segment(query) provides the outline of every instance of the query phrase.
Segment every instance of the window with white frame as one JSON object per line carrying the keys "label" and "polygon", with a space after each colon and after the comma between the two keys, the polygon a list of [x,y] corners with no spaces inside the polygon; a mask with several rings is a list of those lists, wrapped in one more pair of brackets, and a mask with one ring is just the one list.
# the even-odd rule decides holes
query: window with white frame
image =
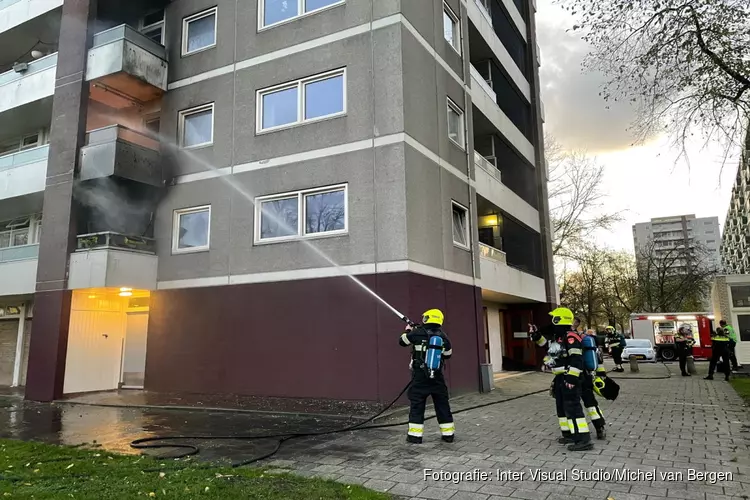
{"label": "window with white frame", "polygon": [[256,242],[261,242],[346,233],[348,229],[347,216],[348,216],[347,185],[339,185],[262,197],[256,200]]}
{"label": "window with white frame", "polygon": [[161,45],[165,44],[164,16],[165,11],[162,9],[148,14],[140,20],[140,32],[145,36],[157,43]]}
{"label": "window with white frame", "polygon": [[184,148],[193,148],[207,146],[213,144],[214,112],[214,103],[204,105],[179,112],[178,131],[180,146]]}
{"label": "window with white frame", "polygon": [[460,21],[458,17],[448,5],[444,2],[443,18],[444,38],[460,56],[461,53]]}
{"label": "window with white frame", "polygon": [[185,18],[183,21],[182,36],[182,54],[183,56],[192,54],[196,52],[208,49],[216,45],[217,29],[217,7],[213,8]]}
{"label": "window with white frame", "polygon": [[462,109],[449,98],[448,97],[447,102],[448,134],[449,138],[459,146],[459,147],[464,148],[465,140],[465,135],[464,114]]}
{"label": "window with white frame", "polygon": [[452,223],[453,243],[463,248],[469,248],[468,240],[469,241],[467,218],[468,220],[468,209],[454,201],[452,203]]}
{"label": "window with white frame", "polygon": [[257,131],[263,131],[290,126],[340,115],[346,113],[346,72],[344,68],[335,71],[317,75],[258,91],[257,106]]}
{"label": "window with white frame", "polygon": [[209,249],[210,235],[211,206],[204,206],[175,210],[174,213],[173,226],[172,247],[173,253],[182,253],[207,250]]}
{"label": "window with white frame", "polygon": [[13,219],[0,222],[0,248],[4,248],[28,245],[39,242],[35,232],[37,231],[36,226],[40,218],[37,214],[32,216],[24,216]]}
{"label": "window with white frame", "polygon": [[28,134],[21,137],[17,137],[3,141],[0,141],[0,156],[12,154],[41,146],[42,144],[42,135],[41,131],[36,133]]}
{"label": "window with white frame", "polygon": [[334,6],[345,3],[345,0],[258,0],[260,8],[260,28],[269,27],[281,23]]}

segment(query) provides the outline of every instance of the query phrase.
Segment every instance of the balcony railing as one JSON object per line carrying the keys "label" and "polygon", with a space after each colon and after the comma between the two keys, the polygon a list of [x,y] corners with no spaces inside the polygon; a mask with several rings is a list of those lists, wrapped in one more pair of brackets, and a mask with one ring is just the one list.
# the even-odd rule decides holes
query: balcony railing
{"label": "balcony railing", "polygon": [[162,59],[166,59],[166,52],[165,47],[157,43],[131,27],[125,24],[118,26],[98,33],[94,35],[92,49],[98,47],[120,40],[125,40],[145,50]]}
{"label": "balcony railing", "polygon": [[96,249],[118,249],[155,254],[155,242],[153,239],[139,236],[130,236],[112,232],[101,232],[81,235],[77,236],[77,247],[76,251],[84,251]]}
{"label": "balcony railing", "polygon": [[0,157],[0,171],[7,170],[31,163],[35,163],[43,160],[47,158],[49,153],[49,145],[45,145],[43,146],[18,152],[3,156]]}
{"label": "balcony railing", "polygon": [[495,177],[498,181],[502,182],[501,171],[495,167],[492,163],[476,151],[474,153],[474,159],[475,165],[482,169],[490,175]]}
{"label": "balcony railing", "polygon": [[17,72],[14,70],[10,70],[0,74],[0,86],[19,80],[27,76],[50,68],[56,66],[58,57],[58,53],[55,53],[28,63],[28,68],[22,72]]}
{"label": "balcony railing", "polygon": [[37,259],[39,254],[39,245],[37,244],[17,246],[4,248],[0,248],[0,263],[14,261],[22,260]]}
{"label": "balcony railing", "polygon": [[159,151],[159,142],[144,133],[134,130],[122,125],[115,124],[97,129],[87,132],[85,146],[89,146],[106,143],[113,142],[119,139],[130,143],[139,145],[152,150]]}
{"label": "balcony railing", "polygon": [[477,85],[483,89],[486,94],[491,98],[493,102],[497,103],[497,97],[494,91],[487,82],[481,75],[477,69],[472,65],[470,65],[470,72],[472,80],[472,86],[474,81],[476,81]]}
{"label": "balcony railing", "polygon": [[497,261],[503,263],[507,263],[506,258],[505,252],[485,244],[479,242],[480,252],[480,256],[489,259]]}

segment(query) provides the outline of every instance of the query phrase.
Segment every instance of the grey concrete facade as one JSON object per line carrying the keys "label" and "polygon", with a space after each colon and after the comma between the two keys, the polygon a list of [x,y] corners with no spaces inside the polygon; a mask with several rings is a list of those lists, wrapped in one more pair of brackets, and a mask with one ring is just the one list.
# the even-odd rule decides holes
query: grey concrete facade
{"label": "grey concrete facade", "polygon": [[[498,158],[506,173],[520,160],[533,170],[535,201],[512,200],[527,207],[535,226],[513,221],[535,247],[533,264],[494,261],[545,284],[547,304],[555,303],[544,152],[532,0],[527,1],[522,37],[527,40],[524,89],[514,89],[532,108],[533,131],[508,134],[496,125],[515,127],[496,102],[488,101],[493,118],[482,117],[471,97],[477,93],[469,36],[478,36],[465,0],[345,0],[265,28],[260,22],[262,0],[177,0],[163,3],[167,83],[139,89],[130,80],[86,82],[86,62],[95,32],[125,23],[128,33],[140,29],[154,2],[135,2],[121,12],[103,0],[65,0],[62,7],[57,76],[49,137],[50,156],[44,200],[44,219],[37,279],[37,331],[54,332],[54,338],[32,342],[30,366],[53,363],[30,379],[46,388],[34,393],[42,399],[56,395],[63,375],[69,304],[68,266],[77,236],[89,232],[78,226],[74,188],[81,181],[117,178],[132,194],[140,183],[157,192],[141,210],[143,231],[131,236],[154,238],[158,267],[154,291],[262,282],[289,281],[330,276],[331,260],[357,274],[411,272],[483,289],[479,219],[475,169],[475,125],[480,119],[482,132],[505,142],[518,159]],[[346,186],[346,232],[272,242],[255,241],[258,226],[256,198],[327,187]],[[258,130],[259,91],[337,70],[344,71],[344,111],[330,117],[267,130]],[[203,250],[174,252],[176,210],[210,205],[209,246]],[[118,136],[105,144],[84,147],[87,130],[118,126],[144,136],[148,119],[159,118],[160,153]],[[211,142],[188,150],[179,146],[183,112],[206,105],[213,106]],[[215,44],[192,53],[184,54],[186,18],[215,8]],[[449,103],[462,112],[462,138],[456,142],[449,137]],[[466,242],[454,243],[454,204],[465,209]],[[457,17],[459,41],[453,45],[445,38],[444,5]],[[541,298],[517,287],[515,303],[539,309]],[[483,52],[505,50],[496,31]],[[520,19],[515,3],[496,2],[495,9],[514,9],[509,19]],[[495,61],[514,63],[510,56],[494,53]],[[109,199],[106,206],[117,212],[121,200]],[[518,81],[519,67],[503,69]],[[62,293],[45,302],[41,292]],[[515,294],[495,285],[493,293]],[[494,281],[507,274],[495,268]],[[88,102],[96,102],[94,119]],[[129,71],[138,80],[138,67]],[[507,186],[517,196],[518,186]],[[152,101],[138,101],[147,94]]]}

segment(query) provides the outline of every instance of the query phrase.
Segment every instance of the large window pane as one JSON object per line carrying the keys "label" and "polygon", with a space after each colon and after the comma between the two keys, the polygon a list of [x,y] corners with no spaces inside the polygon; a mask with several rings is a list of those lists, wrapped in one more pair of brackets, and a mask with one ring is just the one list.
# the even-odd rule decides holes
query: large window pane
{"label": "large window pane", "polygon": [[215,44],[216,39],[215,26],[215,20],[216,14],[214,13],[187,23],[187,52],[192,52]]}
{"label": "large window pane", "polygon": [[10,232],[3,232],[1,233],[0,234],[0,248],[5,248],[10,246],[11,236]]}
{"label": "large window pane", "polygon": [[731,286],[731,292],[733,307],[750,307],[750,286]]}
{"label": "large window pane", "polygon": [[178,248],[181,249],[207,247],[209,243],[208,239],[209,223],[209,210],[179,214],[179,225]]}
{"label": "large window pane", "polygon": [[29,235],[28,228],[23,230],[17,231],[13,231],[12,246],[18,246],[30,244],[28,240]]}
{"label": "large window pane", "polygon": [[305,195],[306,225],[306,233],[310,234],[333,231],[345,230],[345,194],[344,190],[331,192]]}
{"label": "large window pane", "polygon": [[261,202],[261,222],[260,239],[294,236],[298,234],[298,197]]}
{"label": "large window pane", "polygon": [[305,11],[308,12],[322,8],[334,4],[338,3],[342,0],[305,0]]}
{"label": "large window pane", "polygon": [[455,47],[457,44],[455,40],[456,31],[456,24],[453,19],[448,12],[444,11],[443,17],[444,29],[444,34],[445,40]]}
{"label": "large window pane", "polygon": [[213,112],[212,108],[204,111],[189,114],[184,116],[183,147],[189,147],[212,142]]}
{"label": "large window pane", "polygon": [[305,87],[305,119],[312,119],[343,112],[344,108],[344,78],[342,74],[334,77],[306,84]]}
{"label": "large window pane", "polygon": [[462,117],[452,106],[448,106],[448,129],[449,137],[457,143],[463,147],[463,132]]}
{"label": "large window pane", "polygon": [[268,25],[287,20],[298,15],[299,13],[299,2],[303,0],[261,0],[264,4],[264,25]]}
{"label": "large window pane", "polygon": [[262,109],[263,113],[262,120],[262,129],[293,123],[298,121],[298,88],[295,87],[266,94],[262,96]]}

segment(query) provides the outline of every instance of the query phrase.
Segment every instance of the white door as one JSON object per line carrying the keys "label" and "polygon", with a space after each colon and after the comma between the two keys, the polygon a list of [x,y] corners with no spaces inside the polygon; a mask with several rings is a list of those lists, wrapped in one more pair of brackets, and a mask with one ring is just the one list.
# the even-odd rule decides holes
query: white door
{"label": "white door", "polygon": [[72,310],[71,314],[64,386],[64,394],[72,393],[113,390],[118,388],[124,324],[122,312],[95,310]]}
{"label": "white door", "polygon": [[122,383],[123,388],[143,388],[144,384],[146,355],[148,320],[148,312],[139,312],[137,313],[127,313],[127,320],[123,354]]}

